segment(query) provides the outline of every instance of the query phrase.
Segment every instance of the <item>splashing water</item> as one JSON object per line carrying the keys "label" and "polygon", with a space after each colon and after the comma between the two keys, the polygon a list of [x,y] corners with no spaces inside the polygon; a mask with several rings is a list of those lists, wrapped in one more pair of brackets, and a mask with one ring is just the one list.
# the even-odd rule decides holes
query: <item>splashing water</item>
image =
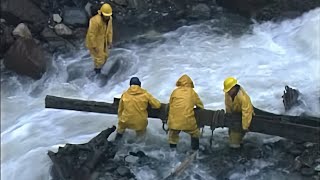
{"label": "splashing water", "polygon": [[[138,76],[142,82],[142,86],[163,102],[168,102],[170,94],[175,87],[175,81],[184,73],[188,74],[195,82],[195,89],[208,109],[224,109],[222,86],[223,80],[229,76],[234,76],[249,94],[254,105],[261,109],[276,113],[285,113],[281,98],[285,85],[289,85],[298,88],[303,95],[307,106],[302,109],[297,108],[290,114],[297,114],[304,112],[313,116],[320,116],[320,105],[319,101],[320,93],[320,9],[316,9],[305,14],[301,17],[276,24],[269,22],[262,24],[253,25],[252,30],[239,37],[232,36],[219,28],[222,19],[215,19],[201,24],[183,27],[169,33],[157,35],[151,42],[144,44],[128,44],[122,48],[113,49],[110,59],[102,71],[106,73],[112,71],[107,82],[100,83],[90,77],[92,63],[86,50],[79,51],[76,57],[70,57],[58,56],[49,70],[41,80],[35,81],[25,77],[13,76],[6,72],[2,72],[1,83],[1,179],[6,180],[39,180],[50,179],[50,172],[51,161],[46,154],[48,150],[56,150],[58,146],[67,143],[82,143],[87,141],[104,129],[117,123],[116,116],[103,114],[44,109],[44,98],[46,94],[68,97],[112,102],[114,96],[118,96],[128,88],[130,76]],[[147,166],[137,168],[131,167],[138,179],[159,179],[164,176],[183,159],[182,155],[171,156],[167,146],[167,138],[161,127],[160,120],[149,120],[148,137],[145,143],[132,143],[129,138],[119,154],[124,154],[132,150],[143,150],[158,163],[154,169]],[[245,172],[235,168],[229,176],[230,179],[257,179],[257,175],[264,180],[276,176],[274,171],[260,170],[271,166],[272,160],[268,162],[251,162],[252,168]],[[186,174],[182,175],[182,179],[187,177],[191,179],[216,179],[215,171],[205,162],[200,160],[193,164]],[[216,130],[214,137],[214,147],[222,150],[227,143],[227,132],[223,130]],[[190,145],[189,138],[186,134],[181,134],[179,148],[181,152],[187,151]],[[251,133],[247,138],[258,139],[257,143],[275,138]],[[205,145],[209,135],[205,134],[200,144]]]}

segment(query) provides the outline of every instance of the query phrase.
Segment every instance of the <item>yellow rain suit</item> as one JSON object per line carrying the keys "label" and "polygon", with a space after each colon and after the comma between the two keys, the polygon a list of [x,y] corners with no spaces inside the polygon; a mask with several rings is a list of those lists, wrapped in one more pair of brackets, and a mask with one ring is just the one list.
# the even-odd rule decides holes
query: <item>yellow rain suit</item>
{"label": "yellow rain suit", "polygon": [[182,75],[184,76],[180,77],[176,84],[177,88],[173,91],[170,98],[168,123],[169,131],[169,144],[177,144],[179,140],[179,134],[181,130],[191,135],[192,138],[199,138],[200,133],[194,114],[194,106],[204,109],[204,106],[197,93],[193,89],[194,85],[190,77],[186,75]]}
{"label": "yellow rain suit", "polygon": [[252,117],[254,114],[254,112],[252,104],[250,98],[244,90],[240,87],[239,91],[235,97],[233,101],[232,100],[231,96],[227,93],[225,93],[225,102],[226,112],[229,113],[235,112],[242,113],[242,129],[234,128],[229,128],[229,139],[230,147],[238,148],[240,145],[245,134],[244,130],[248,130],[249,127],[251,123]]}
{"label": "yellow rain suit", "polygon": [[[104,22],[100,14],[102,13],[98,13],[98,14],[91,18],[89,24],[89,26],[86,37],[86,45],[89,50],[92,57],[94,61],[94,67],[100,70],[105,63],[109,55],[108,46],[112,44],[113,35],[112,16],[108,21],[108,23]],[[93,48],[97,48],[98,52],[94,51]]]}
{"label": "yellow rain suit", "polygon": [[156,108],[157,109],[161,107],[161,103],[145,90],[140,87],[141,86],[135,85],[131,85],[129,89],[125,92],[123,93],[119,103],[118,112],[118,127],[117,131],[119,134],[123,134],[126,128],[131,129],[136,131],[137,135],[143,135],[146,130],[146,128],[148,123],[147,119],[148,117],[147,109],[149,103],[150,104],[152,108]]}

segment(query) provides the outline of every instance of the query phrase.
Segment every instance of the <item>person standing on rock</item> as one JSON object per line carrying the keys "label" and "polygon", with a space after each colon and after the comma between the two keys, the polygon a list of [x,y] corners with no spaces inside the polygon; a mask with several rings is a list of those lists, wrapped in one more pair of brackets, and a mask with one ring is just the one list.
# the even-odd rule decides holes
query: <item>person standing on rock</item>
{"label": "person standing on rock", "polygon": [[187,75],[182,75],[176,83],[177,88],[172,92],[169,103],[169,115],[168,119],[169,137],[169,143],[171,148],[176,148],[179,141],[179,134],[182,130],[187,133],[191,136],[191,146],[193,150],[199,150],[199,143],[200,131],[197,124],[194,113],[194,106],[203,110],[204,106],[198,95],[194,90],[194,85],[192,79]]}
{"label": "person standing on rock", "polygon": [[130,81],[130,86],[128,90],[122,94],[119,104],[118,111],[118,125],[117,132],[115,140],[119,140],[123,135],[126,129],[131,129],[136,131],[137,136],[142,136],[145,134],[148,123],[148,114],[147,110],[149,103],[152,108],[158,109],[161,107],[161,103],[150,94],[145,89],[141,88],[141,84],[140,80],[136,77],[132,77]]}
{"label": "person standing on rock", "polygon": [[248,130],[250,126],[252,118],[254,114],[254,111],[250,98],[241,86],[237,84],[237,80],[233,77],[229,77],[225,79],[224,83],[224,87],[223,91],[225,92],[225,105],[226,113],[231,113],[235,112],[243,114],[242,115],[242,127],[230,127],[229,130],[229,146],[232,148],[240,148],[240,145],[245,134]]}
{"label": "person standing on rock", "polygon": [[89,50],[94,62],[94,70],[96,74],[100,74],[101,73],[101,69],[106,62],[109,55],[109,49],[112,48],[113,31],[112,20],[112,9],[110,5],[106,3],[104,4],[103,4],[98,12],[98,14],[92,17],[89,22],[89,26],[86,37],[86,45]]}

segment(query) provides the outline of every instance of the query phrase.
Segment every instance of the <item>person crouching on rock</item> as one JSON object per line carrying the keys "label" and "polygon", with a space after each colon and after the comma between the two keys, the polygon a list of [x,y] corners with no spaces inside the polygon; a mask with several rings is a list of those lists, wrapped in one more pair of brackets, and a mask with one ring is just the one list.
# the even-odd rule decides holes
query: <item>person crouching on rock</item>
{"label": "person crouching on rock", "polygon": [[179,133],[182,131],[188,133],[191,137],[191,146],[193,150],[199,150],[199,143],[200,131],[197,124],[194,113],[194,106],[203,110],[204,106],[198,95],[194,90],[194,86],[193,82],[189,76],[183,74],[176,83],[177,88],[172,92],[169,103],[169,116],[168,120],[169,136],[169,143],[171,148],[176,148],[177,144],[179,140]]}
{"label": "person crouching on rock", "polygon": [[136,77],[132,77],[130,81],[130,86],[128,90],[122,94],[119,104],[118,111],[118,125],[117,132],[115,140],[119,140],[123,135],[126,129],[131,129],[136,131],[137,136],[142,136],[145,134],[148,123],[148,114],[147,110],[149,103],[152,108],[158,109],[161,107],[161,103],[150,94],[145,89],[141,88],[141,84],[140,80]]}
{"label": "person crouching on rock", "polygon": [[96,74],[100,74],[101,73],[101,69],[106,62],[109,55],[109,49],[112,48],[113,31],[112,20],[112,9],[110,5],[106,3],[104,4],[103,4],[98,12],[98,14],[92,17],[89,22],[89,26],[86,37],[86,45],[89,50],[94,62],[94,70]]}
{"label": "person crouching on rock", "polygon": [[229,146],[232,148],[240,148],[240,145],[245,134],[248,130],[251,123],[252,118],[254,114],[254,112],[252,104],[250,98],[241,86],[237,84],[237,80],[233,77],[229,77],[225,79],[224,83],[224,87],[223,91],[225,92],[225,105],[226,113],[232,113],[236,112],[242,114],[242,127],[230,127],[229,130]]}

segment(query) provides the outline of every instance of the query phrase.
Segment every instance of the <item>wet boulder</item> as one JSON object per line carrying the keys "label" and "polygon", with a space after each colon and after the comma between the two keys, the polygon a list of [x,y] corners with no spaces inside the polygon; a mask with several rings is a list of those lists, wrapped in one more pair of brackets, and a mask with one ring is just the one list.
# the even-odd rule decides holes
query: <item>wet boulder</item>
{"label": "wet boulder", "polygon": [[198,4],[193,7],[192,8],[192,15],[190,15],[194,18],[210,18],[210,11],[211,11],[209,7],[205,4],[202,3]]}
{"label": "wet boulder", "polygon": [[75,49],[75,47],[72,43],[65,39],[59,36],[51,29],[47,27],[41,33],[42,39],[48,43],[49,49],[52,52],[67,52]]}
{"label": "wet boulder", "polygon": [[282,20],[285,18],[294,18],[300,15],[305,12],[313,9],[320,6],[320,1],[316,0],[303,1],[297,0],[216,0],[217,4],[225,8],[235,12],[243,16],[252,17],[260,21],[277,20]]}
{"label": "wet boulder", "polygon": [[8,50],[13,43],[14,41],[14,37],[13,37],[11,32],[12,32],[14,28],[13,27],[8,25],[4,22],[3,22],[1,23],[0,24],[0,39],[1,37],[0,46],[0,58],[2,58],[7,50]]}
{"label": "wet boulder", "polygon": [[26,75],[31,77],[35,79],[37,79],[41,78],[43,74],[46,70],[46,64],[48,60],[48,57],[43,49],[39,46],[36,43],[33,39],[19,38],[18,38],[10,48],[5,55],[4,59],[4,63],[5,67],[22,75]]}
{"label": "wet boulder", "polygon": [[36,5],[30,0],[2,0],[1,3],[1,16],[6,19],[6,20],[12,24],[16,25],[22,21],[30,23],[44,23],[48,20],[48,15],[43,13],[40,8]]}
{"label": "wet boulder", "polygon": [[67,26],[63,24],[58,24],[54,27],[56,34],[57,34],[61,36],[69,36],[73,34],[72,30]]}
{"label": "wet boulder", "polygon": [[58,14],[53,14],[52,18],[54,22],[59,23],[61,23],[62,19],[60,15]]}
{"label": "wet boulder", "polygon": [[68,8],[64,8],[63,13],[63,23],[67,25],[78,26],[87,26],[88,24],[88,17],[86,12],[85,9],[81,8],[67,7]]}
{"label": "wet boulder", "polygon": [[28,26],[23,23],[21,23],[13,30],[12,34],[15,36],[18,36],[24,38],[32,38],[32,35],[28,27]]}

